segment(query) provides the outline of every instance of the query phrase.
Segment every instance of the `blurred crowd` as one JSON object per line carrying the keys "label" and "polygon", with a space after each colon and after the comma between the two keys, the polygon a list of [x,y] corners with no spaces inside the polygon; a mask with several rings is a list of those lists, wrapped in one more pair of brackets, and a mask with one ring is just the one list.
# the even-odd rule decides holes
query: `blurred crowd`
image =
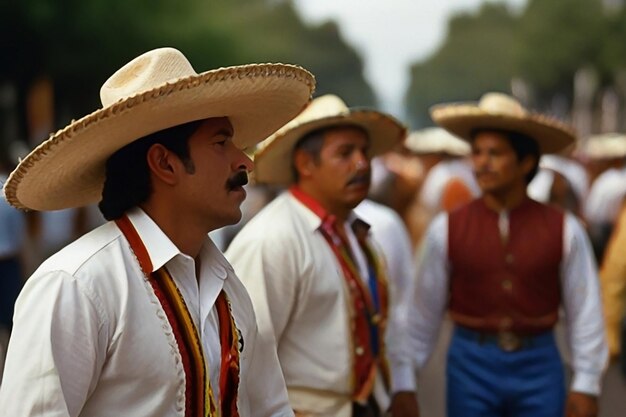
{"label": "blurred crowd", "polygon": [[[626,310],[626,258],[622,254],[626,239],[626,134],[606,133],[579,139],[578,144],[559,154],[542,155],[539,171],[528,187],[528,196],[537,201],[554,205],[574,214],[583,222],[590,238],[601,279],[610,353],[616,359],[621,351],[619,333]],[[441,128],[433,127],[411,132],[400,147],[373,160],[373,177],[369,199],[364,205],[375,203],[393,209],[392,216],[399,216],[409,236],[412,253],[416,253],[430,221],[440,212],[453,210],[479,196],[480,191],[474,176],[470,159],[471,146]],[[248,197],[242,206],[243,218],[240,223],[212,232],[213,238],[224,251],[237,233],[255,214],[281,191],[266,185],[250,184],[248,188]]]}
{"label": "blurred crowd", "polygon": [[[410,279],[419,267],[417,253],[425,232],[432,219],[442,211],[451,211],[479,196],[480,190],[475,180],[470,159],[470,145],[440,128],[428,128],[411,132],[399,147],[374,159],[370,195],[356,211],[367,220],[372,209],[372,231],[386,257],[390,268],[397,268],[390,275]],[[578,138],[578,143],[561,153],[541,156],[539,172],[528,186],[528,194],[532,199],[559,207],[577,216],[586,227],[599,269],[610,355],[617,360],[620,354],[620,330],[623,326],[626,298],[626,257],[622,254],[626,241],[626,134],[616,132]],[[4,351],[11,329],[12,306],[25,280],[44,259],[86,232],[105,222],[95,206],[46,212],[21,212],[9,206],[4,199],[0,199],[0,332],[0,348]],[[253,180],[247,187],[248,196],[242,206],[243,217],[240,223],[211,232],[211,237],[222,251],[226,251],[239,230],[283,190],[275,187],[255,184]],[[0,181],[4,182],[12,167],[7,160],[0,167]],[[384,216],[373,206],[383,207]],[[384,223],[393,224],[390,230]],[[409,259],[401,253],[410,253]]]}

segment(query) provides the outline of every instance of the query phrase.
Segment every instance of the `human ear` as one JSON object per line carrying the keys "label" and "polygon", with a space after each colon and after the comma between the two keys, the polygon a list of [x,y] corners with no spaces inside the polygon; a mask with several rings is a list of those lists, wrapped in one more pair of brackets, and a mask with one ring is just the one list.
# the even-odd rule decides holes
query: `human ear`
{"label": "human ear", "polygon": [[153,177],[158,180],[167,184],[172,185],[176,184],[178,179],[178,172],[177,165],[181,165],[179,159],[162,144],[153,144],[148,150],[146,155],[148,166]]}
{"label": "human ear", "polygon": [[300,178],[305,178],[310,177],[316,164],[314,158],[311,154],[307,152],[302,150],[297,150],[294,155],[294,165],[297,172]]}

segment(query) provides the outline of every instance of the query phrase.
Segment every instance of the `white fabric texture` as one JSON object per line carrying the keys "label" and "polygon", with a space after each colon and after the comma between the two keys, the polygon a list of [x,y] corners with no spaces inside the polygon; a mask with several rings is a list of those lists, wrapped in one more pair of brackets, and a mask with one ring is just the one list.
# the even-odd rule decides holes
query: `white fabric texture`
{"label": "white fabric texture", "polygon": [[593,183],[590,189],[588,197],[585,202],[584,209],[585,218],[588,222],[593,224],[612,223],[616,220],[623,201],[626,194],[626,168],[619,169],[611,168],[599,175]]}
{"label": "white fabric texture", "polygon": [[355,208],[355,213],[369,224],[372,238],[380,253],[384,255],[391,287],[395,292],[392,296],[392,300],[397,298],[396,294],[401,294],[410,286],[410,281],[414,279],[416,272],[411,243],[407,228],[400,217],[393,209],[370,200],[366,199]]}
{"label": "white fabric texture", "polygon": [[[341,266],[320,231],[321,219],[288,192],[284,192],[254,217],[237,235],[226,252],[226,256],[231,262],[251,296],[257,317],[260,334],[276,339],[279,357],[293,409],[318,416],[350,415],[353,356],[355,347],[351,344],[350,318],[351,310]],[[358,259],[359,270],[365,268],[365,259],[353,235],[350,227],[346,227],[352,249]],[[375,395],[381,408],[386,408],[388,401],[381,379],[377,377]]]}
{"label": "white fabric texture", "polygon": [[[573,215],[566,213],[563,231],[564,250],[561,267],[561,280],[564,315],[569,337],[568,344],[572,354],[571,365],[574,373],[570,389],[574,391],[595,394],[600,393],[600,381],[607,362],[608,355],[599,289],[597,270],[588,238],[585,231]],[[393,378],[392,391],[414,391],[416,387],[415,373],[419,372],[431,354],[442,321],[446,312],[449,288],[448,235],[448,215],[442,212],[432,221],[420,251],[420,268],[416,285],[412,293],[413,300],[411,313],[407,315],[406,332],[392,335],[399,342],[388,348]]]}
{"label": "white fabric texture", "polygon": [[428,173],[423,183],[420,193],[420,201],[425,207],[433,212],[437,213],[442,210],[441,203],[443,192],[447,183],[451,180],[455,178],[461,179],[475,197],[479,196],[481,192],[474,175],[471,163],[468,159],[464,158],[454,158],[456,159],[444,160],[436,164]]}
{"label": "white fabric texture", "polygon": [[540,167],[558,172],[566,178],[570,184],[579,201],[581,201],[585,199],[589,191],[589,180],[588,175],[584,167],[578,162],[572,159],[553,154],[541,155],[540,163]]}
{"label": "white fabric texture", "polygon": [[[179,352],[168,321],[161,306],[122,233],[112,221],[77,240],[44,262],[27,282],[16,304],[15,325],[9,346],[3,383],[0,389],[0,409],[6,416],[132,416],[159,417],[184,415],[184,373]],[[292,416],[272,341],[258,335],[252,305],[246,292],[227,261],[208,237],[202,246],[198,281],[194,259],[181,253],[154,222],[141,209],[134,209],[128,215],[145,245],[155,270],[165,265],[176,283],[200,333],[213,389],[219,396],[219,374],[220,354],[218,321],[214,302],[223,288],[231,301],[235,321],[245,344],[240,359],[241,373],[238,404],[241,416]]]}

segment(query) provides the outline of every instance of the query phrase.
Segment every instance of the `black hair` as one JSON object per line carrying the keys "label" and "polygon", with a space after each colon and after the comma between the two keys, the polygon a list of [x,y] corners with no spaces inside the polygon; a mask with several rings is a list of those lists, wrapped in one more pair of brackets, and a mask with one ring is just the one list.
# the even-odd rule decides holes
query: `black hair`
{"label": "black hair", "polygon": [[519,132],[500,129],[483,128],[479,128],[472,131],[470,135],[473,142],[478,133],[486,131],[500,133],[507,139],[514,151],[518,161],[522,162],[527,156],[534,157],[535,161],[534,165],[525,178],[526,185],[530,183],[537,173],[539,168],[539,162],[541,154],[539,146],[537,141],[529,136]]}
{"label": "black hair", "polygon": [[98,206],[105,219],[110,220],[118,219],[128,210],[144,202],[150,197],[152,190],[149,169],[146,156],[149,148],[156,143],[161,144],[178,156],[185,165],[187,172],[192,173],[196,170],[190,157],[188,143],[189,139],[199,127],[203,121],[199,120],[176,126],[150,134],[132,142],[117,151],[106,161],[105,174],[105,180],[102,193],[102,199]]}

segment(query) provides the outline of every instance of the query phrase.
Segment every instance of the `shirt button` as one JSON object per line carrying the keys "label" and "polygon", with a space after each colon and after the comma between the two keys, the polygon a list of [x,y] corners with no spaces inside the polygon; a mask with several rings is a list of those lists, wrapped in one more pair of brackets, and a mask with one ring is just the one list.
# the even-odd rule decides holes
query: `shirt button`
{"label": "shirt button", "polygon": [[506,291],[511,291],[513,287],[513,284],[511,280],[507,279],[504,279],[501,284],[503,289]]}
{"label": "shirt button", "polygon": [[364,354],[364,348],[362,346],[358,346],[355,348],[355,352],[357,356],[360,356]]}
{"label": "shirt button", "polygon": [[226,279],[228,274],[226,270],[220,266],[214,268],[214,271],[216,275],[217,276],[221,279],[224,280]]}
{"label": "shirt button", "polygon": [[512,264],[514,260],[514,256],[510,253],[505,256],[505,260],[506,264],[510,265]]}

